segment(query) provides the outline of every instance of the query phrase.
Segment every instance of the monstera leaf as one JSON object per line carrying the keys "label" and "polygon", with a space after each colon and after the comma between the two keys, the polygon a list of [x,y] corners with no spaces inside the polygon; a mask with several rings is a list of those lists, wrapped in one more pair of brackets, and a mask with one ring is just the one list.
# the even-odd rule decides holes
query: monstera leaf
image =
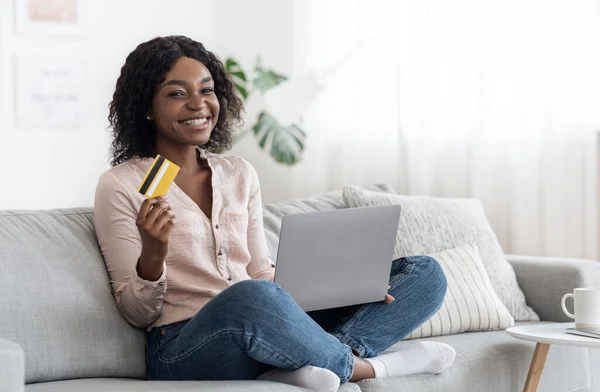
{"label": "monstera leaf", "polygon": [[[306,135],[303,129],[297,124],[286,126],[280,124],[274,116],[263,110],[259,114],[255,123],[251,126],[251,131],[257,139],[260,148],[268,152],[275,161],[289,166],[293,165],[299,161],[303,153]],[[246,74],[238,62],[231,58],[227,58],[225,62],[226,71],[230,74],[234,86],[245,102],[252,93],[261,94],[285,81],[287,77],[273,70],[264,68],[259,57],[254,68],[254,76],[249,84]]]}
{"label": "monstera leaf", "polygon": [[256,75],[253,80],[253,86],[258,89],[262,92],[264,92],[286,80],[287,80],[287,77],[272,70],[266,69],[262,66],[262,62],[259,57],[255,66],[254,70]]}
{"label": "monstera leaf", "polygon": [[271,157],[280,163],[290,166],[298,162],[304,149],[304,141],[306,137],[306,133],[296,124],[287,127],[282,125],[272,116],[265,112],[261,112],[258,117],[258,120],[252,129],[254,134],[259,140],[259,147],[264,150],[268,150]]}
{"label": "monstera leaf", "polygon": [[231,58],[227,58],[225,62],[225,67],[226,71],[230,74],[233,84],[236,89],[240,94],[245,101],[248,97],[247,79],[245,73],[239,64],[235,60]]}

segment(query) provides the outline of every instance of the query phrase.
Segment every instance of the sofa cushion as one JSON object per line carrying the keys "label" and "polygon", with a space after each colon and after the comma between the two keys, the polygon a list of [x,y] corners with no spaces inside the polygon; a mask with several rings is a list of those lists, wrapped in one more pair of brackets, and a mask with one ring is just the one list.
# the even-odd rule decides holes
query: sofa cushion
{"label": "sofa cushion", "polygon": [[[535,343],[513,338],[504,331],[495,331],[491,332],[475,332],[423,339],[447,343],[455,349],[457,354],[454,364],[447,370],[439,375],[415,375],[395,378],[366,380],[357,382],[363,392],[413,391],[426,392],[456,391],[467,392],[502,392],[523,390],[534,349]],[[598,389],[590,389],[591,375],[589,364],[589,349],[586,348],[552,345],[549,352],[538,390],[542,392],[571,392]],[[387,351],[393,351],[401,342]],[[525,325],[531,323],[517,323],[517,325]]]}
{"label": "sofa cushion", "polygon": [[[145,392],[210,392],[215,391],[228,392],[310,392],[306,389],[277,383],[261,381],[177,381],[173,382],[157,381],[146,381],[126,379],[89,379],[85,380],[76,380],[28,385],[24,391],[29,392]],[[360,392],[360,388],[355,383],[349,383],[341,386],[337,392]]]}
{"label": "sofa cushion", "polygon": [[369,191],[361,188],[348,186],[343,189],[344,198],[350,207],[364,207],[393,204],[403,206],[397,234],[395,257],[419,254],[428,254],[471,244],[477,245],[495,290],[516,321],[539,321],[537,314],[526,304],[524,295],[519,286],[513,269],[506,259],[497,238],[488,221],[480,201],[473,199],[456,199],[398,195]]}
{"label": "sofa cushion", "polygon": [[113,299],[105,266],[98,248],[93,228],[91,209],[70,209],[45,211],[0,211],[0,315],[0,336],[20,344],[25,353],[27,383],[35,382],[88,377],[145,377],[144,332],[129,326],[119,314]]}
{"label": "sofa cushion", "polygon": [[490,279],[485,268],[477,247],[473,245],[467,245],[462,247],[429,255],[438,261],[444,272],[447,282],[446,296],[440,309],[430,318],[409,335],[407,339],[433,336],[448,335],[471,331],[504,330],[514,324],[514,320],[493,289]]}
{"label": "sofa cushion", "polygon": [[0,392],[23,392],[23,381],[25,377],[25,366],[24,353],[21,347],[17,344],[9,340],[0,338]]}

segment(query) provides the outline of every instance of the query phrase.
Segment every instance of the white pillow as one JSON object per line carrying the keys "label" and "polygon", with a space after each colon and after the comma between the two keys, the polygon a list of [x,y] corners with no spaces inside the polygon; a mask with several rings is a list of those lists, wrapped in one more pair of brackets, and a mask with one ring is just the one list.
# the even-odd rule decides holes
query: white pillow
{"label": "white pillow", "polygon": [[514,320],[494,290],[478,250],[475,245],[467,245],[463,247],[429,255],[438,261],[445,273],[448,285],[444,301],[440,309],[427,321],[409,335],[406,339],[456,334],[456,333],[476,331],[503,330],[514,325]]}
{"label": "white pillow", "polygon": [[472,244],[477,246],[494,289],[515,320],[520,321],[538,321],[540,317],[525,303],[525,296],[518,285],[513,268],[508,262],[495,234],[488,222],[481,204],[477,199],[455,199],[414,196],[405,196],[374,191],[368,191],[358,187],[346,186],[343,190],[344,199],[349,207],[363,207],[387,205],[401,205],[402,209],[397,235],[394,257],[429,254]]}

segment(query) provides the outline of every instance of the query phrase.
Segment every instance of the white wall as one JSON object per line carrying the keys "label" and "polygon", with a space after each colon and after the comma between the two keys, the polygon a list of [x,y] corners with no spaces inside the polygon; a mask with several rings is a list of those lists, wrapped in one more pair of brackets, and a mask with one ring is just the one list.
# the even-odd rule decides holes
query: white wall
{"label": "white wall", "polygon": [[[83,39],[20,36],[15,33],[14,24],[13,0],[0,0],[0,209],[28,209],[91,206],[98,176],[109,167],[108,160],[109,134],[106,130],[108,107],[118,75],[127,55],[138,44],[159,35],[182,34],[201,41],[208,47],[216,47],[217,39],[214,0],[126,0],[80,1],[85,25]],[[88,60],[87,79],[85,85],[86,106],[85,115],[87,126],[80,129],[17,129],[14,118],[13,58],[16,54],[30,54],[79,55]]]}
{"label": "white wall", "polygon": [[[262,56],[263,64],[292,77],[297,66],[302,60],[293,56],[302,52],[293,46],[297,41],[293,14],[302,3],[294,0],[169,0],[107,0],[97,1],[81,0],[84,35],[81,39],[20,36],[15,33],[14,22],[13,0],[0,0],[0,165],[0,209],[34,209],[91,206],[98,176],[108,168],[108,152],[110,135],[107,131],[108,107],[118,75],[127,55],[140,43],[157,35],[184,34],[202,42],[220,57],[233,56],[250,72],[258,55]],[[16,127],[14,115],[13,56],[28,53],[37,54],[80,55],[88,60],[86,91],[86,127],[79,129],[21,129]],[[315,191],[299,180],[315,168],[304,161],[292,168],[277,164],[268,154],[259,149],[252,134],[233,146],[231,153],[248,159],[256,168],[260,176],[264,201],[269,202],[307,195]],[[309,135],[305,160],[311,160],[311,152],[319,142]]]}
{"label": "white wall", "polygon": [[[295,63],[294,54],[294,12],[295,0],[254,0],[250,1],[230,0],[219,0],[215,6],[219,43],[216,51],[223,56],[233,56],[241,62],[247,71],[251,71],[255,63],[257,54],[261,56],[264,65],[288,76],[293,76]],[[258,148],[257,141],[253,135],[247,135],[236,143],[230,153],[243,157],[251,162],[257,171],[261,182],[263,202],[269,202],[304,196],[295,186],[295,179],[299,169],[303,166],[302,162],[291,168],[277,163],[265,152]],[[247,121],[245,125],[252,126],[252,121]]]}

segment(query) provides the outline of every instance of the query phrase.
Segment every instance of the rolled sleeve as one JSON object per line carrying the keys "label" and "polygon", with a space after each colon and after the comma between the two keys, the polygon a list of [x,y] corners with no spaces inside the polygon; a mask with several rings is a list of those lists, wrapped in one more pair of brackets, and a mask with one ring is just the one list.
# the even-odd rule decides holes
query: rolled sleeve
{"label": "rolled sleeve", "polygon": [[267,280],[272,282],[274,281],[275,267],[274,265],[256,273],[252,276],[252,275],[250,276],[254,279],[258,279]]}
{"label": "rolled sleeve", "polygon": [[253,279],[262,279],[272,281],[274,280],[275,267],[271,259],[271,255],[266,240],[264,229],[261,192],[257,173],[249,163],[245,162],[249,171],[250,185],[250,191],[248,205],[248,220],[247,241],[251,259],[247,267],[248,275]]}
{"label": "rolled sleeve", "polygon": [[96,191],[95,200],[94,223],[99,244],[110,278],[114,297],[118,308],[125,319],[134,326],[141,328],[148,327],[159,317],[166,291],[166,265],[164,265],[162,276],[155,282],[145,281],[138,276],[136,268],[142,247],[141,237],[135,223],[139,207],[116,176],[109,172],[105,172],[100,178]]}
{"label": "rolled sleeve", "polygon": [[163,274],[155,281],[151,281],[143,279],[137,274],[137,268],[134,268],[129,280],[126,284],[119,284],[116,282],[110,282],[115,286],[120,287],[114,292],[117,304],[123,315],[128,322],[141,328],[151,325],[159,316],[165,296],[167,288],[167,266],[163,261]]}

